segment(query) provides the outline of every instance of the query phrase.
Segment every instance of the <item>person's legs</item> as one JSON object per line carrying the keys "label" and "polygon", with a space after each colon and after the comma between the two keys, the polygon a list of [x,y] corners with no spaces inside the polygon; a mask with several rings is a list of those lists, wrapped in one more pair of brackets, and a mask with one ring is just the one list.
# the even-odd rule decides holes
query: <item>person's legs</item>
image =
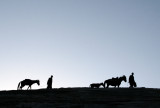
{"label": "person's legs", "polygon": [[51,86],[47,85],[47,89],[50,89],[50,87]]}
{"label": "person's legs", "polygon": [[130,82],[130,87],[133,88],[133,84],[131,83]]}
{"label": "person's legs", "polygon": [[52,85],[48,85],[48,89],[52,89]]}

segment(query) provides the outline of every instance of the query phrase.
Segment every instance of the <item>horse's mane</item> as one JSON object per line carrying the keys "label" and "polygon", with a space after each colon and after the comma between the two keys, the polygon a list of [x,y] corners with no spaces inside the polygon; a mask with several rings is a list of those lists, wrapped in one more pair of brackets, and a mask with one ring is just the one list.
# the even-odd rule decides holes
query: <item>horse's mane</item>
{"label": "horse's mane", "polygon": [[121,80],[125,79],[126,81],[126,76],[124,75],[120,77],[119,76],[119,80]]}
{"label": "horse's mane", "polygon": [[124,75],[118,78],[123,78],[127,76]]}

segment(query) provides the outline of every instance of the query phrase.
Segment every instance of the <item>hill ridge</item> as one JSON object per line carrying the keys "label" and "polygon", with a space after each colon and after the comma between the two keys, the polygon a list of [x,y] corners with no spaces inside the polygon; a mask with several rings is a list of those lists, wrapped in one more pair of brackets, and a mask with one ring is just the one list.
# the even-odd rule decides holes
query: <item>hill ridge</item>
{"label": "hill ridge", "polygon": [[98,108],[115,107],[122,108],[147,107],[145,108],[153,107],[158,108],[160,105],[160,89],[150,88],[101,88],[97,89],[85,88],[56,88],[58,89],[47,90],[43,89],[33,90],[18,90],[4,91],[0,91],[0,108],[54,108]]}

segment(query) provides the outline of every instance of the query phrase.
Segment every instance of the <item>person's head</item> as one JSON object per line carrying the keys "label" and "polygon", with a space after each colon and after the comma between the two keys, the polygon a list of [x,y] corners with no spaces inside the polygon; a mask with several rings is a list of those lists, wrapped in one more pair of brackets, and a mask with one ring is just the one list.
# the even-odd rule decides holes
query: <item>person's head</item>
{"label": "person's head", "polygon": [[133,71],[132,74],[133,75],[134,75]]}
{"label": "person's head", "polygon": [[51,75],[51,79],[53,76],[54,75]]}

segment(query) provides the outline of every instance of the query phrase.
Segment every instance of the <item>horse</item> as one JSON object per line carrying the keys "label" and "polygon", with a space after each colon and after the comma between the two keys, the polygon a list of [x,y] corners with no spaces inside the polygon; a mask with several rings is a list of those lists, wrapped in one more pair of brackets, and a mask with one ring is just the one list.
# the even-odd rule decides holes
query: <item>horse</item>
{"label": "horse", "polygon": [[110,79],[104,81],[104,88],[106,88],[105,85],[107,84],[107,89],[109,86],[110,85],[115,87],[118,86],[118,89],[122,81],[125,81],[126,83],[127,80],[125,75],[121,76],[123,77],[118,77]]}
{"label": "horse", "polygon": [[94,88],[98,88],[102,85],[104,88],[104,84],[102,83],[93,83],[89,85],[91,86],[89,87]]}
{"label": "horse", "polygon": [[32,84],[37,83],[37,85],[40,85],[40,81],[38,80],[25,79],[25,80],[19,82],[17,89],[18,91],[18,89],[22,90],[22,88],[26,85],[28,85],[27,91],[29,88],[31,89]]}

